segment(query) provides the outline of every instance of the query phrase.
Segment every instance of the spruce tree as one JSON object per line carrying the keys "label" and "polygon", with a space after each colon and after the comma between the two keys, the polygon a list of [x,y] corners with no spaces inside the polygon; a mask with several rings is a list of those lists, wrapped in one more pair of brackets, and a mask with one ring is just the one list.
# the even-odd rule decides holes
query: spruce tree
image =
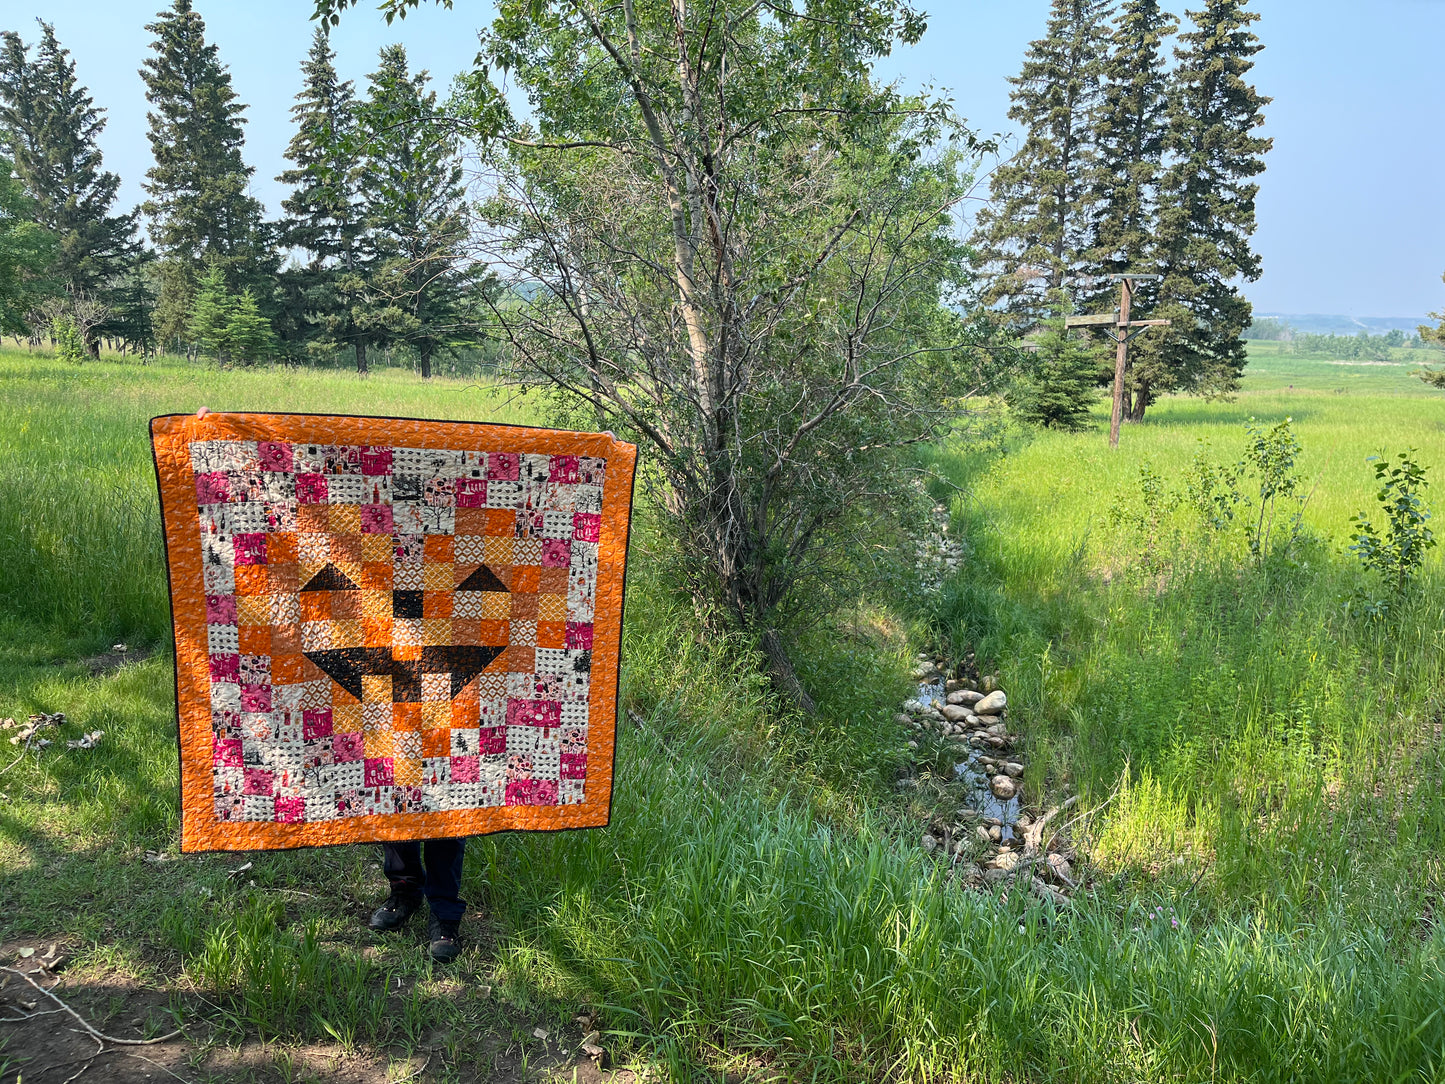
{"label": "spruce tree", "polygon": [[13,173],[11,162],[0,156],[0,333],[18,335],[31,333],[30,312],[51,287],[45,277],[54,260],[54,236],[35,220],[35,205]]}
{"label": "spruce tree", "polygon": [[302,63],[303,86],[291,111],[297,127],[284,155],[295,165],[276,178],[293,189],[281,206],[288,216],[284,226],[284,243],[304,250],[309,258],[304,266],[286,272],[287,311],[300,307],[319,333],[315,339],[322,348],[348,343],[355,349],[358,372],[367,372],[362,205],[359,201],[356,162],[358,147],[356,108],[352,82],[339,80],[325,29],[317,28],[307,60]]}
{"label": "spruce tree", "polygon": [[1255,228],[1256,177],[1265,169],[1263,158],[1273,141],[1253,134],[1264,123],[1263,108],[1269,102],[1246,80],[1255,56],[1264,47],[1249,27],[1260,16],[1245,10],[1247,0],[1207,0],[1202,10],[1186,12],[1194,28],[1181,35],[1170,98],[1168,148],[1171,163],[1162,178],[1157,243],[1159,271],[1164,275],[1153,315],[1174,321],[1159,344],[1155,381],[1136,376],[1133,416],[1138,419],[1159,391],[1229,391],[1235,388],[1248,356],[1242,334],[1250,324],[1253,309],[1235,282],[1257,280],[1263,268],[1249,242]]}
{"label": "spruce tree", "polygon": [[[1118,286],[1106,276],[1127,271],[1154,273],[1157,260],[1156,235],[1159,193],[1168,133],[1168,88],[1164,42],[1178,28],[1175,19],[1154,0],[1125,0],[1117,15],[1104,68],[1102,98],[1093,130],[1098,154],[1091,186],[1094,209],[1089,264],[1096,281],[1079,295],[1080,306],[1088,312],[1110,311],[1119,305]],[[1132,417],[1134,394],[1140,382],[1157,387],[1159,332],[1149,332],[1130,343],[1124,416]],[[1138,281],[1132,295],[1131,315],[1136,319],[1148,317],[1158,297],[1154,282]]]}
{"label": "spruce tree", "polygon": [[225,337],[233,357],[247,364],[267,358],[271,354],[275,341],[270,323],[260,311],[255,297],[250,289],[245,289],[233,303],[225,325]]}
{"label": "spruce tree", "polygon": [[1010,119],[1024,126],[1026,137],[1017,155],[999,167],[991,179],[991,204],[978,215],[973,241],[977,262],[988,281],[984,301],[1001,304],[1023,324],[1032,324],[1046,314],[1045,294],[1034,281],[1042,276],[1047,292],[1059,291],[1068,279],[1086,269],[1092,206],[1096,197],[1091,184],[1096,153],[1091,129],[1093,112],[1100,101],[1103,59],[1106,54],[1108,0],[1053,0],[1045,38],[1031,43],[1019,75],[1012,79]]}
{"label": "spruce tree", "polygon": [[219,363],[224,364],[229,360],[229,341],[227,327],[231,314],[232,302],[224,272],[218,263],[211,263],[197,281],[194,298],[190,306],[189,337],[197,343],[199,348],[215,355]]}
{"label": "spruce tree", "polygon": [[206,43],[204,22],[188,0],[177,0],[145,28],[156,36],[141,72],[152,111],[147,114],[154,163],[143,186],[149,197],[143,208],[150,220],[150,236],[165,260],[155,320],[162,341],[184,332],[197,276],[207,262],[221,268],[232,291],[263,284],[275,267],[268,232],[261,224],[261,204],[247,193],[252,170],[242,161],[244,105],[237,100],[228,70],[219,60],[216,45]]}
{"label": "spruce tree", "polygon": [[1077,430],[1087,427],[1090,407],[1099,397],[1099,358],[1087,341],[1070,332],[1065,323],[1068,303],[1061,296],[1054,301],[1061,314],[1045,321],[1032,345],[1035,352],[1035,365],[1018,377],[1004,397],[1013,412],[1025,421],[1047,428]]}
{"label": "spruce tree", "polygon": [[381,49],[379,69],[370,75],[369,97],[359,110],[361,147],[360,188],[367,210],[367,225],[375,241],[377,262],[367,284],[375,299],[365,318],[371,324],[366,330],[410,344],[417,351],[422,375],[429,378],[434,354],[475,338],[465,314],[468,297],[477,280],[461,256],[469,230],[459,148],[440,111],[426,71],[410,76],[404,47],[395,44]]}
{"label": "spruce tree", "polygon": [[[50,274],[70,296],[114,307],[119,280],[137,253],[136,212],[112,216],[120,179],[104,169],[98,139],[106,124],[104,112],[77,81],[75,64],[56,38],[53,26],[37,19],[42,33],[34,57],[16,32],[0,34],[0,130],[14,157],[14,171],[34,202],[35,219],[55,238],[54,261]],[[103,324],[89,333],[86,348],[95,357]]]}

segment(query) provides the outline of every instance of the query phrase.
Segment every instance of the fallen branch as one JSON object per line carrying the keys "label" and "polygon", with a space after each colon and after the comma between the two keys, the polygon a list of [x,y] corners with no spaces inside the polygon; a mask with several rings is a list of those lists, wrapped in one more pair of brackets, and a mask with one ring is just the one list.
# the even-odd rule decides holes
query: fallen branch
{"label": "fallen branch", "polygon": [[1074,806],[1078,800],[1079,796],[1075,795],[1066,800],[1062,805],[1052,808],[1039,819],[1024,830],[1025,855],[1033,855],[1039,852],[1044,830],[1054,817]]}
{"label": "fallen branch", "polygon": [[[104,1043],[97,1039],[98,1045],[98,1050],[85,1059],[81,1068],[61,1082],[61,1084],[70,1084],[86,1071],[89,1068],[96,1058],[106,1052]],[[73,1064],[73,1062],[68,1063],[62,1063],[62,1065]]]}
{"label": "fallen branch", "polygon": [[10,967],[0,967],[0,971],[18,976],[54,1002],[77,1021],[91,1037],[102,1043],[112,1043],[117,1045],[138,1046],[153,1045],[178,1037],[183,1033],[178,1029],[165,1035],[150,1039],[137,1040],[111,1037],[102,1033],[90,1025],[84,1018],[50,990],[42,986],[26,973]]}

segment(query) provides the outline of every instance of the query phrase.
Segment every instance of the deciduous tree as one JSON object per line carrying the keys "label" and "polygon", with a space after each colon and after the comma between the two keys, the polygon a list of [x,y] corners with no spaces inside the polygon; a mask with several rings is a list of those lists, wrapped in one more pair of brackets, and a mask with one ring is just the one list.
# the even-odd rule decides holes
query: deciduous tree
{"label": "deciduous tree", "polygon": [[[952,307],[967,263],[951,217],[966,192],[967,141],[955,152],[942,145],[951,120],[939,104],[906,99],[871,78],[870,66],[899,42],[917,41],[924,19],[899,0],[782,2],[655,0],[502,0],[465,91],[474,132],[492,139],[479,255],[501,270],[507,287],[490,309],[520,378],[557,388],[595,423],[644,442],[669,531],[704,612],[727,615],[759,637],[778,689],[806,706],[781,635],[791,620],[826,603],[830,586],[869,567],[868,537],[915,509],[902,449],[938,437],[960,422],[960,403],[990,377],[991,361]],[[491,73],[500,71],[531,103],[535,125],[514,118]],[[349,0],[322,1],[326,16]]]}

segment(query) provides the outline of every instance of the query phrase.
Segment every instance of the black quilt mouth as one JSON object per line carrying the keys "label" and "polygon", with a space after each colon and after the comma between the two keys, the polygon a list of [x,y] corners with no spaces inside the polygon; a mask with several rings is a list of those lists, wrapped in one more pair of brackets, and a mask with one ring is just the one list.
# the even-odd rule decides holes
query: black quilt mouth
{"label": "black quilt mouth", "polygon": [[426,674],[450,674],[450,698],[455,698],[467,684],[507,649],[503,646],[448,645],[423,647],[419,659],[396,659],[390,648],[344,648],[302,653],[338,685],[360,701],[363,697],[363,676],[390,676],[392,680],[392,703],[422,702],[422,676]]}

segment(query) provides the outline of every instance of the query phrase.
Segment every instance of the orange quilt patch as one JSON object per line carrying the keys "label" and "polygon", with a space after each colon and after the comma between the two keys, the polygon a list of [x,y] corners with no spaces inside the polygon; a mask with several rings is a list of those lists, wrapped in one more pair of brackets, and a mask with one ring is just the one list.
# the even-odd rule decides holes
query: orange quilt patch
{"label": "orange quilt patch", "polygon": [[636,448],[608,435],[473,423],[307,415],[214,413],[155,417],[151,429],[166,538],[175,635],[184,851],[262,849],[600,826],[609,822],[623,591]]}

